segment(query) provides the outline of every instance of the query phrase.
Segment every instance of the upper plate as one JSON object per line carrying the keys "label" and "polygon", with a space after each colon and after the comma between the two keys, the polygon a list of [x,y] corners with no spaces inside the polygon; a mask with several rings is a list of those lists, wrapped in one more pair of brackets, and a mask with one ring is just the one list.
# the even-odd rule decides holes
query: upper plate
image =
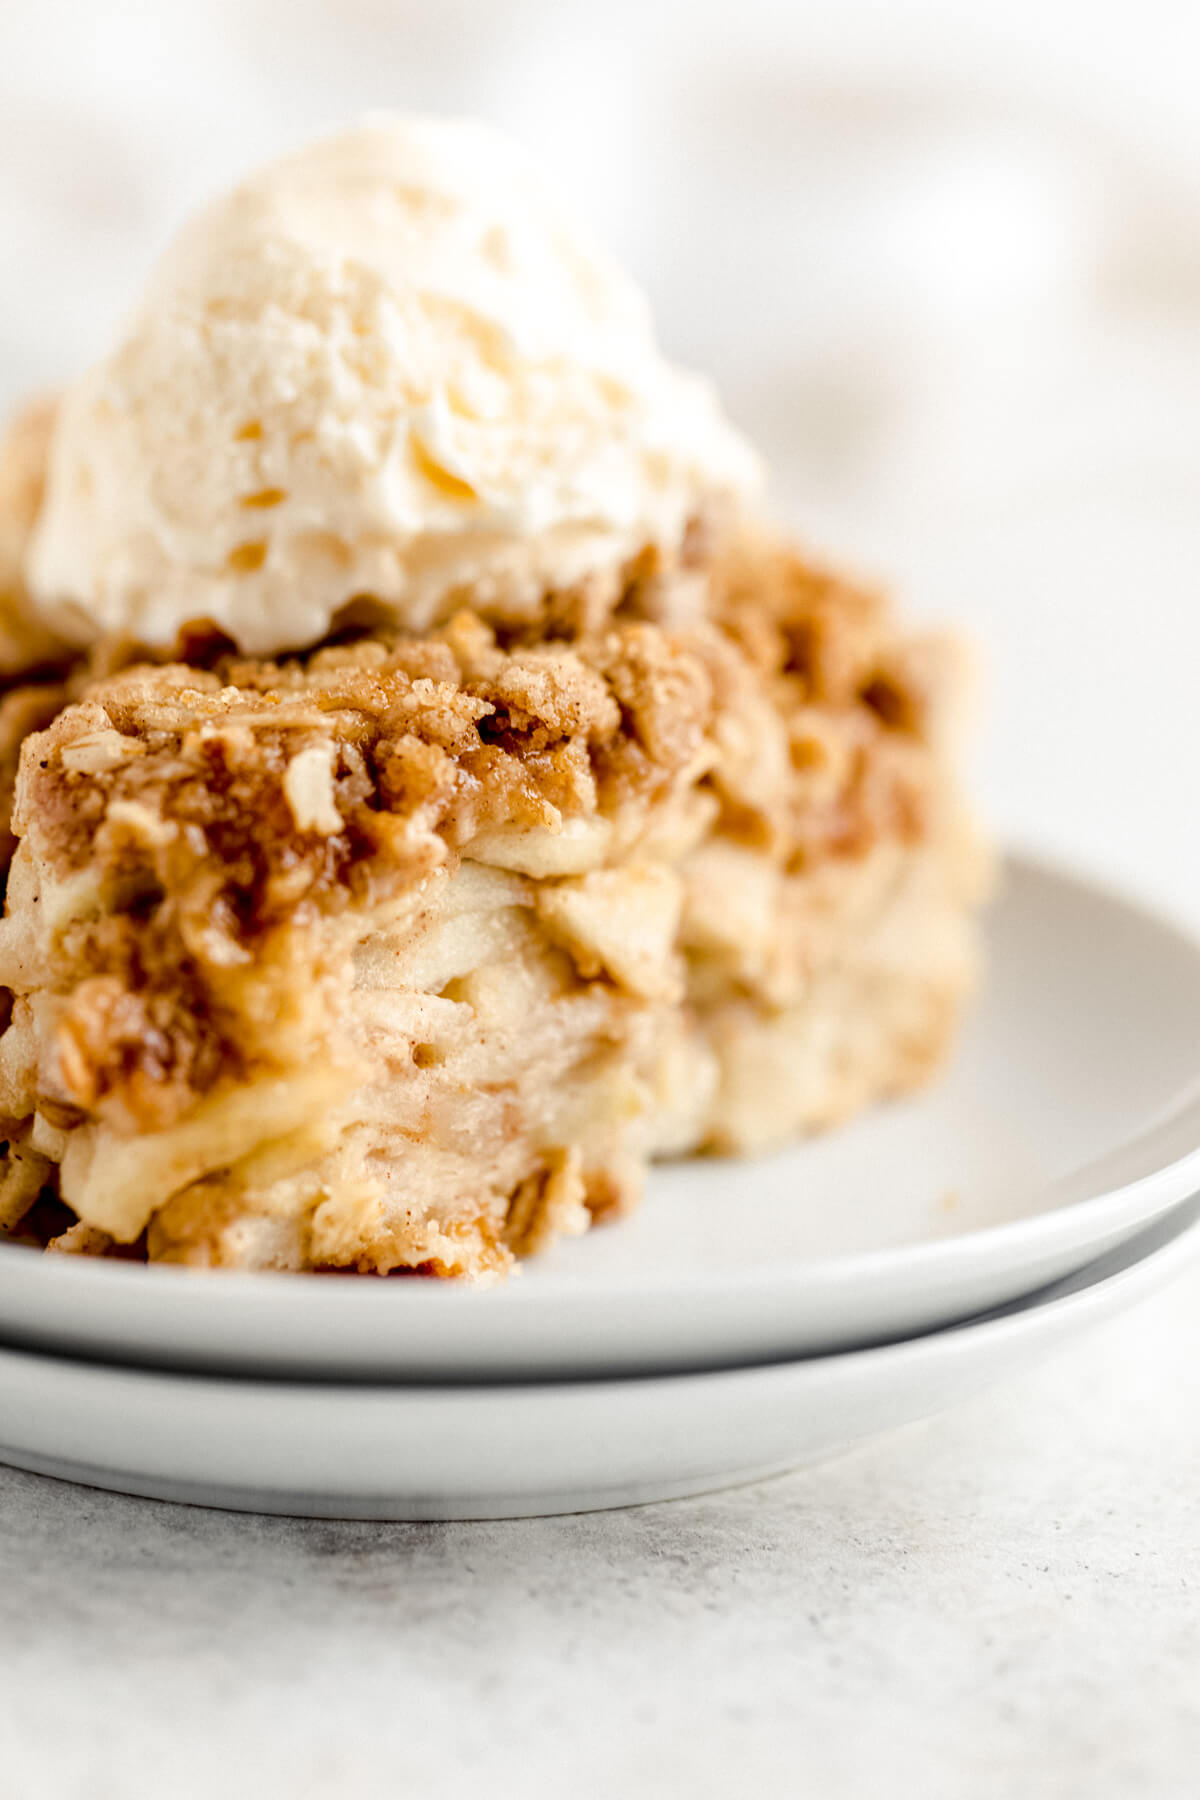
{"label": "upper plate", "polygon": [[658,1171],[637,1217],[552,1251],[503,1288],[481,1291],[447,1284],[209,1273],[52,1257],[10,1246],[0,1249],[0,1340],[166,1366],[358,1378],[493,1381],[711,1368],[851,1348],[932,1329],[1011,1300],[1084,1265],[1200,1189],[1200,946],[1149,913],[1080,880],[1018,858],[991,917],[989,983],[948,1076],[926,1095],[879,1110],[850,1127],[760,1162],[693,1162]]}

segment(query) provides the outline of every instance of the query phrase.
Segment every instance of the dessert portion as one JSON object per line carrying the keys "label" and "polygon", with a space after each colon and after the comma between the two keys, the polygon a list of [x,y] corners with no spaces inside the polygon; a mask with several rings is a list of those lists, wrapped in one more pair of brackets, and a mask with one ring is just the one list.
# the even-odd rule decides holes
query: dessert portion
{"label": "dessert portion", "polygon": [[215,670],[140,667],[96,684],[25,748],[14,825],[20,837],[0,939],[0,977],[15,997],[0,1045],[0,1087],[11,1141],[79,1218],[67,1244],[95,1250],[141,1240],[149,1257],[253,1267],[340,1267],[478,1274],[632,1202],[648,1156],[761,1149],[923,1078],[939,1060],[971,972],[976,855],[941,758],[946,671],[936,648],[898,638],[882,609],[766,545],[740,549],[708,573],[710,621],[675,629],[630,617],[595,638],[505,650],[475,614],[422,638],[374,636],[279,664],[229,658]]}
{"label": "dessert portion", "polygon": [[0,968],[8,1015],[0,1040],[0,1229],[63,1250],[213,1266],[493,1277],[557,1237],[629,1210],[652,1157],[760,1151],[921,1082],[941,1063],[974,975],[976,906],[987,867],[953,774],[962,671],[952,644],[903,630],[883,600],[810,565],[755,518],[756,463],[703,385],[662,363],[636,294],[558,213],[522,159],[472,128],[380,122],[285,161],[213,209],[169,256],[128,339],[62,403],[20,565],[16,612],[79,647],[22,725]]}

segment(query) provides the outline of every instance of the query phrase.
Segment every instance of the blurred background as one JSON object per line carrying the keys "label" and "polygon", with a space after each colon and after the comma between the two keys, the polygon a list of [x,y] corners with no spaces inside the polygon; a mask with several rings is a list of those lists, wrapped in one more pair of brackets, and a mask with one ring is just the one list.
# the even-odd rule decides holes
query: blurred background
{"label": "blurred background", "polygon": [[231,0],[136,5],[113,0],[2,0],[0,45],[0,401],[64,380],[104,347],[160,245],[187,209],[261,157],[375,106],[483,114],[537,150],[651,295],[667,349],[715,374],[730,409],[772,458],[776,507],[820,550],[889,581],[912,611],[957,620],[978,640],[987,677],[977,779],[999,830],[1148,892],[1200,922],[1200,265],[1200,5],[1179,0],[826,0]]}

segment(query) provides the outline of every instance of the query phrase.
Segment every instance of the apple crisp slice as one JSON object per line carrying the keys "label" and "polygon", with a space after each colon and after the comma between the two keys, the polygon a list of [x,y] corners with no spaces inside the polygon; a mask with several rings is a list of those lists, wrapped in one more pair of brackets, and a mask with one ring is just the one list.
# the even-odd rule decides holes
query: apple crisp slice
{"label": "apple crisp slice", "polygon": [[520,1256],[632,1205],[647,1160],[700,1150],[757,1151],[922,1081],[942,1059],[975,970],[975,911],[987,865],[953,781],[953,717],[962,682],[951,648],[899,632],[885,603],[812,568],[778,543],[756,539],[639,583],[595,626],[529,646],[465,613],[425,638],[372,633],[279,663],[224,657],[212,668],[140,665],[89,683],[21,751],[0,977],[11,998],[0,1047],[4,1158],[0,1229],[34,1232],[56,1248],[207,1265],[494,1277]]}

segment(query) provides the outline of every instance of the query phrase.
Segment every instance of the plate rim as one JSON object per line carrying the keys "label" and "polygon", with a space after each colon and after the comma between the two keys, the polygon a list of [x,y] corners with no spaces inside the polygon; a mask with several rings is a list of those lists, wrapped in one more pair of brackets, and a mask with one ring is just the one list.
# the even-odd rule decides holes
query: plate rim
{"label": "plate rim", "polygon": [[894,1364],[935,1350],[967,1347],[986,1337],[1002,1341],[1018,1335],[1031,1317],[1090,1315],[1101,1300],[1128,1289],[1154,1291],[1162,1279],[1200,1263],[1200,1194],[1198,1190],[1176,1210],[1189,1214],[1183,1221],[1162,1218],[1069,1275],[983,1313],[889,1341],[790,1356],[767,1357],[733,1366],[489,1381],[366,1380],[354,1377],[322,1378],[135,1364],[47,1348],[0,1343],[0,1367],[19,1367],[23,1361],[78,1372],[85,1380],[133,1378],[135,1385],[199,1387],[245,1393],[331,1396],[345,1393],[382,1398],[394,1393],[432,1398],[498,1398],[574,1389],[619,1393],[632,1388],[678,1391],[680,1384],[706,1384],[728,1388],[820,1365],[823,1370],[886,1360]]}

